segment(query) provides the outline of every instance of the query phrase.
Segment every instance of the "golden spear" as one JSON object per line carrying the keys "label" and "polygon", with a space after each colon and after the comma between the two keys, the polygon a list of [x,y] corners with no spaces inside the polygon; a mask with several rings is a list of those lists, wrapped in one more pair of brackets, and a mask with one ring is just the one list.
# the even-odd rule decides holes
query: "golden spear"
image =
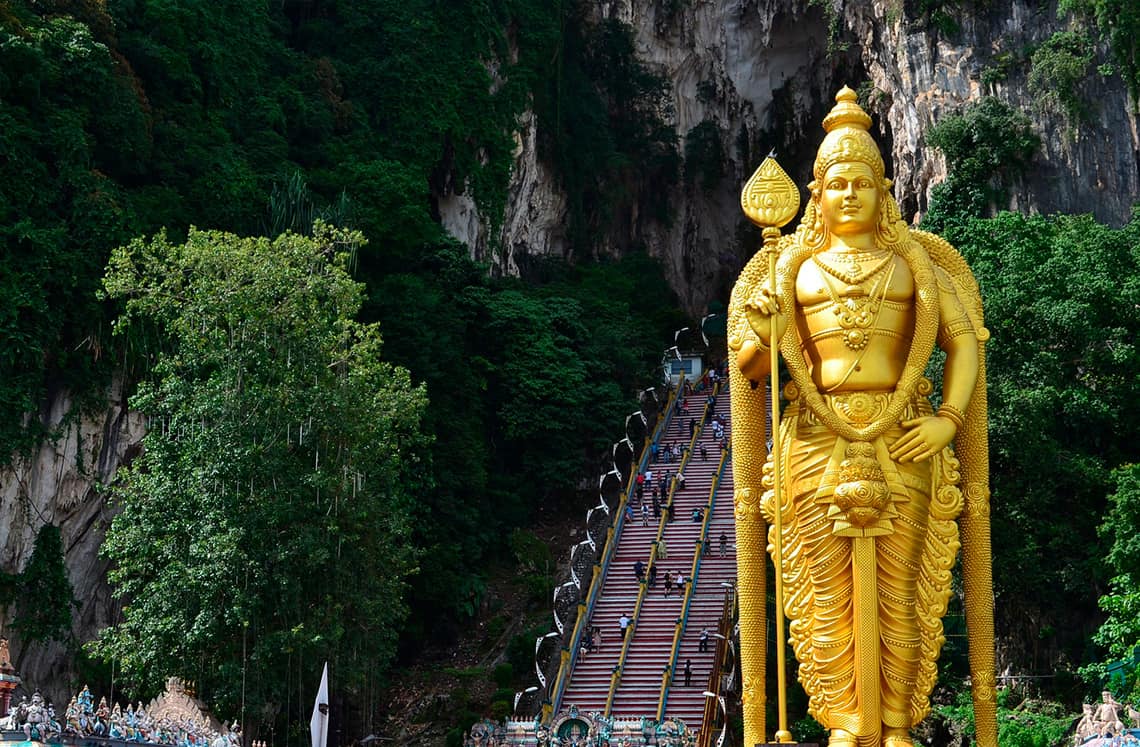
{"label": "golden spear", "polygon": [[[795,184],[775,160],[773,150],[744,186],[741,195],[742,210],[751,221],[762,228],[763,249],[768,259],[768,283],[772,299],[777,299],[776,273],[779,250],[780,229],[794,218],[799,208],[800,196]],[[784,629],[782,506],[782,480],[779,418],[778,315],[772,315],[769,342],[771,428],[771,451],[775,526],[774,561],[775,565],[778,727],[775,737],[778,743],[794,743],[787,724],[786,685],[786,639]]]}

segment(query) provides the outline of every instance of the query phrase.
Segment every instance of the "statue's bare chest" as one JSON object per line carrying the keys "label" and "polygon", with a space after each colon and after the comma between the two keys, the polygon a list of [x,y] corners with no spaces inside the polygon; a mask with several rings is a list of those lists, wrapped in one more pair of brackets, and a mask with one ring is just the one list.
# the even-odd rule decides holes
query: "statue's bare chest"
{"label": "statue's bare chest", "polygon": [[901,342],[910,337],[914,321],[914,278],[905,261],[896,255],[886,253],[838,254],[827,251],[802,263],[797,277],[796,294],[802,335],[809,348],[821,345],[825,348],[840,346],[833,352],[862,350],[877,337]]}
{"label": "statue's bare chest", "polygon": [[912,302],[914,293],[914,279],[905,261],[896,255],[883,255],[870,254],[858,255],[853,259],[827,251],[804,262],[800,267],[796,283],[797,303],[802,307],[813,306],[827,301],[873,299],[881,297],[896,303]]}

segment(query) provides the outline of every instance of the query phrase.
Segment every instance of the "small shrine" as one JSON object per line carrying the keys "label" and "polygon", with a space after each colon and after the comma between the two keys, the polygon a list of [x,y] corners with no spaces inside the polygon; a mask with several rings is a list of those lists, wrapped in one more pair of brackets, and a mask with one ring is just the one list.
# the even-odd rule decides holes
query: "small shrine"
{"label": "small shrine", "polygon": [[10,659],[8,638],[0,638],[0,718],[8,716],[12,694],[21,681]]}

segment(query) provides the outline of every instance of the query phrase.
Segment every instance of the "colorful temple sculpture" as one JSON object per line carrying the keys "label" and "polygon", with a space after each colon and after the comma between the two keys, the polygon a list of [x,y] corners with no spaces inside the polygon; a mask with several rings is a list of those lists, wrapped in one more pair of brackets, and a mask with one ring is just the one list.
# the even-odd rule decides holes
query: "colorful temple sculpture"
{"label": "colorful temple sculpture", "polygon": [[1082,716],[1076,725],[1073,741],[1074,745],[1084,747],[1124,747],[1128,745],[1140,746],[1140,712],[1133,706],[1116,701],[1111,692],[1104,690],[1099,704],[1084,703]]}
{"label": "colorful temple sculpture", "polygon": [[170,677],[165,691],[147,705],[110,703],[105,696],[97,701],[87,686],[70,699],[62,714],[36,690],[30,697],[23,697],[0,722],[0,727],[6,742],[13,738],[28,741],[68,744],[86,744],[93,739],[127,743],[166,745],[178,747],[242,747],[240,724],[218,723],[195,698],[182,680]]}

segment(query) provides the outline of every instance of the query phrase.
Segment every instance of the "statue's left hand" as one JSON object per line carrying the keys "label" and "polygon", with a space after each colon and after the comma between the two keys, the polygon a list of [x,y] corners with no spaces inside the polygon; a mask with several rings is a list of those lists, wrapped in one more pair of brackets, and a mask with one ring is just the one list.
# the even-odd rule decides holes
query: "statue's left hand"
{"label": "statue's left hand", "polygon": [[923,461],[933,456],[950,444],[956,434],[957,426],[949,419],[936,416],[927,416],[904,421],[901,425],[909,430],[892,445],[889,450],[891,457],[898,462]]}

